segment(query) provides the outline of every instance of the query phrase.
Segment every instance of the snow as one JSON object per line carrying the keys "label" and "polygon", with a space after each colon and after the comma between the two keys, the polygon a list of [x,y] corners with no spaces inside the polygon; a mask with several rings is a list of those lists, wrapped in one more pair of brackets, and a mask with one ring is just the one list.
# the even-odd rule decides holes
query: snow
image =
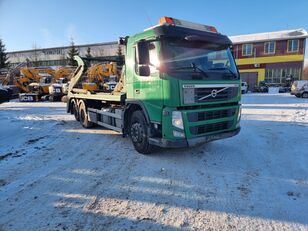
{"label": "snow", "polygon": [[242,99],[242,129],[239,135],[229,139],[221,140],[190,149],[162,149],[151,155],[141,155],[135,152],[129,139],[123,139],[120,134],[103,128],[83,129],[73,116],[65,113],[65,104],[44,102],[32,103],[21,103],[16,101],[0,104],[0,230],[172,230],[308,230],[308,114],[308,100],[297,98],[288,94],[245,94]]}

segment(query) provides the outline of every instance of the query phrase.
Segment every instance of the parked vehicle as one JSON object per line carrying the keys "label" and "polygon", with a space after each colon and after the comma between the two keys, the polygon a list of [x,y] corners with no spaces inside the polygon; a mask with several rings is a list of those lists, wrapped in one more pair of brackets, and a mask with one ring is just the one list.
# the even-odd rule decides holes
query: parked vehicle
{"label": "parked vehicle", "polygon": [[291,95],[295,95],[297,97],[308,98],[308,80],[301,80],[297,81],[294,81],[291,88]]}
{"label": "parked vehicle", "polygon": [[89,128],[96,124],[121,132],[124,136],[130,136],[135,149],[140,153],[151,153],[153,146],[168,147],[188,147],[215,140],[231,137],[239,133],[240,129],[240,99],[241,95],[240,76],[230,49],[233,44],[228,37],[217,32],[215,27],[193,23],[168,17],[161,17],[159,25],[147,29],[143,32],[124,38],[120,38],[119,43],[126,46],[125,63],[120,77],[116,78],[118,82],[113,91],[105,91],[104,89],[88,90],[82,88],[82,80],[86,73],[84,61],[80,57],[75,56],[78,66],[69,85],[68,94],[67,111],[73,114],[83,127]]}
{"label": "parked vehicle", "polygon": [[10,95],[7,89],[5,89],[0,83],[0,103],[1,103],[9,101],[10,97]]}
{"label": "parked vehicle", "polygon": [[247,82],[242,82],[241,85],[241,92],[242,94],[246,94],[248,91],[248,86]]}
{"label": "parked vehicle", "polygon": [[45,98],[49,98],[49,101],[61,101],[63,97],[64,97],[67,95],[68,83],[70,81],[70,77],[75,68],[68,66],[64,67],[61,67],[56,70],[55,70],[52,81],[54,82],[48,87],[49,95]]}
{"label": "parked vehicle", "polygon": [[268,87],[269,87],[267,83],[264,81],[260,81],[258,85],[255,86],[254,91],[254,92],[258,92],[267,93],[268,91]]}

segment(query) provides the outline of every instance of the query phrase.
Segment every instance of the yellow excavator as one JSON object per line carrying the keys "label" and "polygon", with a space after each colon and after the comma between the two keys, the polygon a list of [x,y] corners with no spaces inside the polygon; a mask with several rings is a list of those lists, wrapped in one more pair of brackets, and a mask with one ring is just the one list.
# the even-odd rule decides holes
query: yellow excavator
{"label": "yellow excavator", "polygon": [[69,66],[65,67],[61,67],[56,70],[55,71],[54,75],[53,82],[49,87],[49,101],[59,101],[61,100],[63,96],[67,95],[67,90],[71,75],[74,72],[75,68],[76,67],[72,67]]}
{"label": "yellow excavator", "polygon": [[49,89],[48,89],[52,82],[53,77],[55,72],[52,68],[41,68],[43,67],[37,68],[24,67],[20,69],[21,76],[18,78],[14,79],[14,84],[19,88],[22,93],[19,94],[19,100],[22,102],[31,102],[40,101],[43,97],[49,93]]}
{"label": "yellow excavator", "polygon": [[86,77],[85,75],[82,82],[82,89],[90,91],[102,90],[105,91],[110,92],[113,90],[117,83],[117,81],[120,75],[117,67],[117,63],[115,62],[112,62],[108,63],[101,63],[93,65],[89,67],[86,73]]}

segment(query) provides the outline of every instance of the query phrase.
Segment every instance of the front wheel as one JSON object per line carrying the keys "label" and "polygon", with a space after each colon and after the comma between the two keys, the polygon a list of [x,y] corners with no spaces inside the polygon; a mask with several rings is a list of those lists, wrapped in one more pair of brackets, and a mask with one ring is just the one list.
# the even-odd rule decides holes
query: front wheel
{"label": "front wheel", "polygon": [[131,118],[130,129],[130,133],[131,139],[135,149],[140,153],[143,154],[149,154],[153,151],[153,147],[149,142],[149,138],[147,129],[148,125],[147,126],[146,120],[142,111],[134,111]]}

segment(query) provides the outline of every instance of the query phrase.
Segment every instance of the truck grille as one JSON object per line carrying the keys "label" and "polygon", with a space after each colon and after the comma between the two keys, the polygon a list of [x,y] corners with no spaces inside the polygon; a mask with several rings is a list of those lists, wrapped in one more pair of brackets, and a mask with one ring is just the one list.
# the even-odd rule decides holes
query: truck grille
{"label": "truck grille", "polygon": [[210,124],[203,125],[190,127],[190,133],[194,135],[198,135],[201,134],[206,133],[223,130],[228,129],[232,126],[232,122],[228,121],[224,122],[222,122]]}
{"label": "truck grille", "polygon": [[233,108],[231,109],[218,110],[199,112],[194,112],[188,113],[188,121],[191,122],[197,122],[207,120],[215,119],[219,119],[227,117],[230,117],[235,115],[236,109]]}
{"label": "truck grille", "polygon": [[[233,88],[228,88],[223,90],[223,88],[199,88],[195,89],[195,102],[209,102],[223,100],[228,100],[233,98],[236,96],[238,88],[236,87],[231,87]],[[219,92],[215,94],[217,95],[213,95],[212,92],[214,91]]]}
{"label": "truck grille", "polygon": [[190,87],[183,86],[184,104],[194,103],[213,102],[218,101],[229,100],[237,96],[239,88],[237,84],[215,85],[211,86],[209,83],[209,85],[205,85],[205,87]]}

